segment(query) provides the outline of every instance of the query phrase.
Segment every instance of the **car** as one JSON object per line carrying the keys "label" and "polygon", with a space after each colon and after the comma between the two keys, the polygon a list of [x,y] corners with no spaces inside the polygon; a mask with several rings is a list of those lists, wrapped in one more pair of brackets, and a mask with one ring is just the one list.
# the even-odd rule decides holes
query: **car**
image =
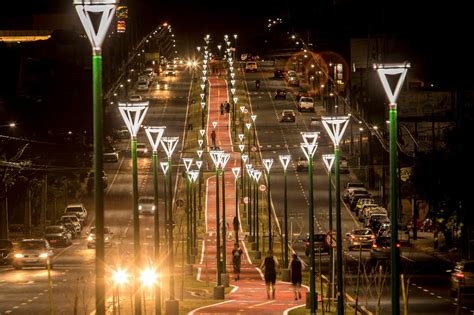
{"label": "car", "polygon": [[314,99],[311,97],[304,96],[300,98],[297,105],[297,109],[300,111],[307,111],[314,112],[315,108],[314,107]]}
{"label": "car", "polygon": [[122,139],[129,140],[130,138],[130,133],[127,127],[122,127],[122,128],[114,130],[114,137],[117,139]]}
{"label": "car", "polygon": [[361,248],[366,247],[371,248],[374,241],[376,237],[372,230],[368,228],[361,228],[359,229],[354,229],[347,233],[346,234],[348,245],[348,249],[350,250],[354,248]]}
{"label": "car", "polygon": [[129,101],[134,102],[139,102],[143,100],[142,96],[138,95],[132,95],[129,97]]}
{"label": "car", "polygon": [[277,89],[275,92],[274,99],[286,99],[287,92],[283,89]]}
{"label": "car", "polygon": [[157,82],[157,89],[163,90],[167,90],[169,85],[167,81],[162,80]]}
{"label": "car", "polygon": [[68,204],[65,209],[64,213],[67,214],[76,214],[78,217],[82,225],[85,221],[86,221],[88,213],[85,207],[82,203],[75,203],[73,204]]}
{"label": "car", "polygon": [[450,276],[451,291],[451,295],[454,297],[458,296],[458,289],[461,296],[474,294],[474,260],[461,260],[455,264]]}
{"label": "car", "polygon": [[66,228],[69,232],[71,235],[72,239],[76,239],[79,234],[79,232],[77,232],[75,226],[72,222],[68,222],[64,221],[59,223]]}
{"label": "car", "polygon": [[292,110],[283,110],[281,114],[281,117],[280,122],[295,122],[296,120],[296,116],[294,111]]}
{"label": "car", "polygon": [[274,78],[279,79],[285,78],[286,74],[284,70],[278,69],[274,71]]}
{"label": "car", "polygon": [[146,214],[153,215],[155,212],[155,208],[154,197],[150,196],[141,196],[143,197],[139,197],[138,204],[139,204],[138,209],[140,214]]}
{"label": "car", "polygon": [[137,90],[143,91],[144,90],[148,90],[149,84],[150,83],[146,80],[142,79],[137,82]]}
{"label": "car", "polygon": [[176,76],[176,71],[173,65],[170,66],[168,65],[165,70],[165,76]]}
{"label": "car", "polygon": [[357,203],[359,199],[364,198],[371,198],[371,194],[367,191],[368,192],[356,192],[354,193],[350,196],[349,207],[351,211],[354,211]]}
{"label": "car", "polygon": [[16,269],[21,269],[24,267],[43,267],[48,269],[48,263],[51,270],[53,267],[53,263],[52,265],[51,259],[53,255],[53,251],[51,247],[46,239],[23,239],[15,246],[13,258],[12,262],[12,266]]}
{"label": "car", "polygon": [[390,228],[390,220],[387,215],[388,214],[380,213],[372,213],[365,223],[365,226],[371,229],[374,233],[378,235],[383,233],[385,231]]}
{"label": "car", "polygon": [[[315,233],[314,236],[314,248],[315,254],[324,253],[329,253],[330,249],[330,245],[331,244],[327,243],[326,234],[324,233]],[[309,235],[306,240],[305,248],[305,252],[306,256],[309,256],[310,246]]]}
{"label": "car", "polygon": [[359,211],[357,215],[359,221],[361,222],[365,222],[365,219],[368,215],[371,208],[379,207],[379,205],[375,203],[367,203],[369,204],[364,204]]}
{"label": "car", "polygon": [[245,67],[245,72],[257,72],[257,62],[253,61],[247,61]]}
{"label": "car", "polygon": [[307,158],[306,157],[302,157],[300,156],[297,161],[297,171],[307,171],[309,166],[309,163]]}
{"label": "car", "polygon": [[[88,236],[87,237],[87,247],[90,248],[94,248],[96,245],[96,234],[97,230],[94,226],[89,232]],[[108,227],[104,227],[104,245],[107,246],[112,246],[113,234],[113,232]]]}
{"label": "car", "polygon": [[347,183],[346,186],[345,190],[343,192],[343,200],[346,202],[350,201],[349,200],[349,196],[352,190],[353,190],[357,188],[363,188],[366,186],[362,183],[358,182],[349,182],[351,183]]}
{"label": "car", "polygon": [[363,206],[366,204],[375,204],[375,200],[372,198],[359,198],[354,209],[355,214],[357,217],[360,211],[361,211]]}
{"label": "car", "polygon": [[292,70],[289,70],[287,74],[286,79],[288,83],[288,85],[293,86],[298,86],[299,84],[299,80],[296,72]]}
{"label": "car", "polygon": [[13,254],[14,250],[13,249],[13,243],[11,240],[5,239],[0,239],[0,265],[11,264],[13,258]]}
{"label": "car", "polygon": [[142,143],[141,142],[137,143],[137,156],[138,156],[142,157],[147,155],[148,151],[148,149],[146,143]]}
{"label": "car", "polygon": [[62,225],[53,225],[49,226],[46,226],[45,229],[44,234],[44,238],[48,241],[49,245],[53,247],[58,246],[68,246],[72,244],[72,236],[68,230]]}
{"label": "car", "polygon": [[[90,192],[92,192],[94,185],[94,171],[91,171],[87,174],[86,179],[87,191]],[[104,170],[103,172],[102,170],[102,175],[103,187],[104,189],[108,187],[108,177]]]}
{"label": "car", "polygon": [[111,162],[115,163],[119,161],[119,154],[117,150],[114,147],[110,146],[106,146],[103,153],[103,161],[106,162]]}
{"label": "car", "polygon": [[[370,250],[370,260],[372,261],[385,260],[389,260],[391,255],[390,242],[390,236],[378,236],[380,237],[376,237],[374,241]],[[397,244],[397,247],[399,247],[399,244]]]}
{"label": "car", "polygon": [[78,234],[80,233],[82,229],[82,225],[81,225],[79,220],[76,214],[66,214],[68,215],[63,215],[59,220],[58,224],[68,223],[68,222],[73,224],[76,232]]}

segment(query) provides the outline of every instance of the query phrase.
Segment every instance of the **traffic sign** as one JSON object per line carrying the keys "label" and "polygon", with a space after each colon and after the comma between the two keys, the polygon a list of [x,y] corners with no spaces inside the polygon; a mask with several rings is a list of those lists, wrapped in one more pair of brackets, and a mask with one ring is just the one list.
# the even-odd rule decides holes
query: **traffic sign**
{"label": "traffic sign", "polygon": [[249,199],[247,196],[243,198],[244,203],[247,204],[249,203]]}
{"label": "traffic sign", "polygon": [[328,232],[326,235],[326,241],[328,245],[329,243],[332,248],[336,248],[336,233],[334,232]]}
{"label": "traffic sign", "polygon": [[259,190],[263,192],[266,191],[266,185],[262,184],[259,186]]}
{"label": "traffic sign", "polygon": [[256,152],[257,151],[257,147],[256,146],[252,146],[251,150],[252,152]]}

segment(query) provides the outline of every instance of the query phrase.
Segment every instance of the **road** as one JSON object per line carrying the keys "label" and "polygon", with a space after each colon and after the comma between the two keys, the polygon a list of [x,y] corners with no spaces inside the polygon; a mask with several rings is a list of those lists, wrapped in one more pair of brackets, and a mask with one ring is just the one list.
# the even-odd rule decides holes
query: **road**
{"label": "road", "polygon": [[[75,239],[71,247],[54,249],[54,268],[51,272],[52,286],[52,299],[49,299],[48,270],[31,268],[18,271],[7,266],[0,269],[0,314],[49,314],[51,302],[57,314],[72,314],[75,308],[81,314],[88,314],[95,309],[95,250],[87,248],[87,233],[94,222],[94,212],[92,196],[83,200],[89,212],[89,221],[79,238]],[[105,163],[104,167],[109,183],[105,193],[105,223],[114,233],[113,245],[106,249],[106,261],[107,305],[111,300],[111,274],[118,267],[127,269],[133,258],[132,186],[132,170],[128,140],[122,140],[115,145],[123,151],[118,163]],[[168,90],[150,90],[141,93],[133,92],[150,100],[149,110],[142,125],[166,126],[165,136],[178,136],[182,141],[186,115],[191,78],[188,72],[183,70],[175,77],[163,78],[171,83]],[[139,188],[139,195],[153,195],[151,158],[141,156],[138,160]],[[140,216],[140,229],[142,252],[147,260],[153,256],[153,216]],[[105,123],[119,129],[124,124],[117,108],[106,108]],[[173,165],[178,165],[181,151],[180,142],[173,157]],[[141,130],[138,137],[138,142],[148,143],[145,132]],[[163,199],[160,198],[159,209],[161,217],[160,222],[164,222],[163,209]],[[163,178],[160,168],[159,185],[159,195],[163,196],[162,184]],[[165,160],[165,153],[160,148],[158,160]],[[175,179],[179,168],[173,167],[173,179]],[[131,308],[127,304],[122,311],[127,311]]]}

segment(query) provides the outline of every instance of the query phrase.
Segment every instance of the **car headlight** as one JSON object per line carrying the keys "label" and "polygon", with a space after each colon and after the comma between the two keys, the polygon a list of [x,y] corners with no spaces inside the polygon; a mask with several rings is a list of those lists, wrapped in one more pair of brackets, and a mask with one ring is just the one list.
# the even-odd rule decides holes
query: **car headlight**
{"label": "car headlight", "polygon": [[143,207],[141,206],[143,205],[139,205],[138,209],[141,210],[142,210]]}
{"label": "car headlight", "polygon": [[87,239],[88,241],[92,241],[93,239],[93,238],[90,234]]}
{"label": "car headlight", "polygon": [[47,258],[48,257],[48,253],[42,253],[38,256],[41,258]]}
{"label": "car headlight", "polygon": [[109,241],[109,237],[107,235],[105,238],[105,241]]}
{"label": "car headlight", "polygon": [[153,205],[152,208],[153,212],[155,209],[155,205]]}
{"label": "car headlight", "polygon": [[145,148],[144,153],[147,153],[148,151],[148,149],[146,149]]}
{"label": "car headlight", "polygon": [[17,253],[13,256],[16,258],[23,258],[24,256],[24,255],[20,253]]}

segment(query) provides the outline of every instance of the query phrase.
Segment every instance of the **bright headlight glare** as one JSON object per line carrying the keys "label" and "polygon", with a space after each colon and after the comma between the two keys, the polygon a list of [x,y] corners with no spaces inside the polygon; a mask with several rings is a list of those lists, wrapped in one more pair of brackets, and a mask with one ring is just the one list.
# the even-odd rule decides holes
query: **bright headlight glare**
{"label": "bright headlight glare", "polygon": [[42,253],[38,256],[41,258],[47,258],[48,257],[48,253]]}
{"label": "bright headlight glare", "polygon": [[88,241],[92,241],[93,239],[93,238],[90,234],[87,239]]}
{"label": "bright headlight glare", "polygon": [[153,212],[154,211],[156,207],[153,205],[152,208]]}
{"label": "bright headlight glare", "polygon": [[139,208],[137,209],[142,210],[142,205],[139,205]]}
{"label": "bright headlight glare", "polygon": [[20,253],[17,253],[13,256],[16,258],[23,258],[24,256],[24,255]]}

